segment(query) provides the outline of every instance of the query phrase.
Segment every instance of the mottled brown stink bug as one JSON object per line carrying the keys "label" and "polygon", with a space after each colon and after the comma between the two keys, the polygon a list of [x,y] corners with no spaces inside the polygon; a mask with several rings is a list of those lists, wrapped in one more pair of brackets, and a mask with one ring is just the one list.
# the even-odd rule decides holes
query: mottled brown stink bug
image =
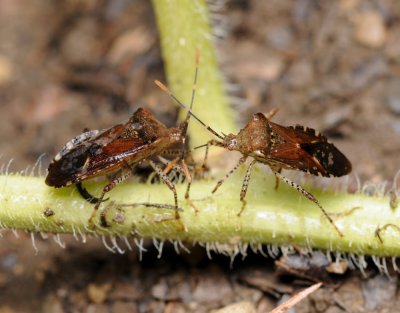
{"label": "mottled brown stink bug", "polygon": [[[47,185],[57,188],[76,185],[79,192],[84,198],[95,205],[94,210],[89,221],[91,222],[101,202],[106,201],[105,194],[132,175],[133,168],[140,163],[147,162],[172,191],[174,196],[175,219],[179,219],[178,199],[174,184],[168,177],[167,172],[174,168],[186,176],[187,180],[191,182],[191,175],[185,162],[186,152],[185,143],[190,114],[188,113],[184,121],[176,127],[168,128],[154,117],[150,110],[139,108],[126,123],[119,124],[107,129],[87,131],[76,137],[66,144],[54,158],[48,168],[48,173],[45,181]],[[91,178],[105,175],[111,177],[111,181],[104,188],[99,198],[90,195],[86,189],[82,187],[82,182]],[[164,155],[173,155],[177,156],[168,166],[164,171],[156,161],[160,161]],[[194,82],[196,86],[199,60],[199,55],[197,51],[196,56],[196,66]],[[195,91],[193,87],[190,107],[193,106]],[[162,205],[150,204],[148,206],[162,207]],[[177,145],[181,146],[178,150]]]}
{"label": "mottled brown stink bug", "polygon": [[300,170],[315,175],[327,177],[333,176],[338,177],[350,173],[352,166],[350,162],[332,143],[328,142],[327,138],[313,129],[300,126],[284,126],[274,123],[270,120],[278,110],[274,109],[266,115],[259,113],[254,114],[245,127],[236,134],[220,134],[202,121],[178,99],[171,92],[167,87],[156,80],[157,85],[172,97],[181,107],[185,109],[210,132],[219,140],[210,140],[206,145],[206,154],[204,164],[206,163],[209,146],[218,146],[233,151],[239,151],[242,155],[235,167],[226,174],[224,178],[220,180],[212,191],[213,194],[230,175],[250,157],[253,158],[246,172],[240,195],[242,207],[238,215],[241,214],[246,204],[245,198],[250,178],[251,171],[255,163],[259,162],[268,165],[276,177],[276,189],[280,179],[301,193],[318,206],[341,237],[343,235],[331,218],[314,196],[299,185],[280,174],[282,169]]}

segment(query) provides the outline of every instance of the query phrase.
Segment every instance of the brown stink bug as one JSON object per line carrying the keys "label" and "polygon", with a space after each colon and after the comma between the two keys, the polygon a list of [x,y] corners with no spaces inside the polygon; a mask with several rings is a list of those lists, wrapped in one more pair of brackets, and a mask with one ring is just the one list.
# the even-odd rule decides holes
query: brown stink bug
{"label": "brown stink bug", "polygon": [[180,101],[176,98],[168,88],[157,80],[156,84],[173,98],[181,107],[186,109],[190,114],[219,140],[210,140],[206,145],[206,154],[204,163],[206,162],[209,146],[218,146],[233,151],[239,151],[242,155],[235,167],[226,174],[224,178],[220,180],[212,191],[213,194],[232,173],[245,163],[249,157],[253,158],[246,172],[240,195],[242,207],[238,215],[241,214],[246,204],[245,198],[250,178],[251,171],[255,163],[259,162],[268,165],[276,177],[276,189],[280,179],[301,193],[308,199],[315,203],[333,226],[340,236],[344,236],[331,218],[314,196],[299,185],[280,174],[282,169],[300,170],[315,175],[327,177],[333,176],[338,177],[350,173],[352,166],[349,160],[323,135],[318,133],[313,129],[300,126],[282,126],[271,121],[278,110],[274,109],[266,115],[262,113],[256,113],[238,134],[220,134],[208,126]]}
{"label": "brown stink bug", "polygon": [[[164,181],[174,194],[175,219],[179,219],[178,199],[175,186],[166,173],[173,168],[184,174],[190,183],[191,176],[185,161],[185,142],[190,115],[189,111],[184,121],[176,127],[168,128],[154,117],[150,110],[139,108],[126,123],[119,124],[107,129],[87,131],[69,141],[55,157],[49,166],[47,176],[45,181],[47,185],[58,188],[72,185],[76,185],[79,192],[84,198],[95,205],[94,210],[89,220],[91,222],[102,201],[106,201],[105,194],[132,175],[133,168],[137,165],[144,162],[148,162],[158,176]],[[99,198],[92,196],[82,186],[82,182],[91,178],[105,175],[111,177],[111,181],[105,186]],[[163,155],[176,155],[175,159],[171,161],[173,165],[167,165],[168,171],[163,170],[156,161],[161,159]],[[194,82],[195,87],[197,79],[199,56],[197,51],[196,56],[196,68]],[[194,101],[195,89],[193,87],[190,108]],[[157,203],[149,206],[161,207]],[[180,149],[176,149],[177,145],[182,145]]]}

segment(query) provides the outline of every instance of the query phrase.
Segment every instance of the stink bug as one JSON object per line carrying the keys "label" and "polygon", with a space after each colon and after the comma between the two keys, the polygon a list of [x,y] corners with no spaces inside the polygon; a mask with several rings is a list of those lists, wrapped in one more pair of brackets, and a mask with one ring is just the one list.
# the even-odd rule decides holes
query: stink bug
{"label": "stink bug", "polygon": [[239,216],[247,204],[245,198],[253,166],[257,162],[268,165],[276,177],[276,189],[280,179],[298,191],[308,199],[315,203],[333,226],[339,235],[343,235],[331,218],[314,196],[299,185],[280,174],[282,169],[300,170],[315,175],[327,177],[333,176],[338,177],[350,173],[352,166],[349,160],[323,135],[318,133],[313,129],[300,126],[282,126],[271,121],[272,117],[276,114],[277,109],[273,109],[267,116],[262,113],[256,113],[238,134],[220,134],[202,121],[178,99],[171,92],[167,87],[158,81],[154,82],[162,89],[183,108],[184,108],[211,133],[219,139],[210,140],[206,145],[206,152],[204,166],[207,159],[208,150],[209,146],[218,146],[233,151],[239,151],[242,155],[235,167],[226,174],[224,178],[220,180],[212,191],[213,194],[232,173],[240,167],[249,157],[253,158],[247,169],[241,190],[240,197],[242,205]]}
{"label": "stink bug", "polygon": [[[102,201],[106,201],[105,194],[132,175],[133,168],[137,165],[144,162],[148,162],[158,176],[164,181],[174,194],[175,219],[179,219],[179,213],[177,193],[174,185],[167,175],[167,172],[174,168],[184,174],[190,183],[191,177],[185,161],[185,142],[190,115],[189,111],[184,121],[176,127],[168,128],[154,117],[150,110],[139,108],[126,123],[119,124],[107,129],[87,131],[76,137],[66,144],[54,158],[48,168],[48,173],[45,181],[47,185],[58,188],[72,185],[76,185],[79,192],[84,198],[95,205],[94,210],[89,220],[91,222]],[[104,188],[99,198],[92,196],[82,186],[82,182],[91,178],[105,175],[111,175],[111,181]],[[162,159],[162,155],[176,154],[176,158],[172,162],[173,166],[167,165],[168,169],[164,170],[154,161]],[[196,66],[194,82],[196,86],[199,60],[199,55],[197,51],[196,56]],[[193,106],[195,91],[193,87],[190,107]],[[181,149],[176,149],[176,145],[182,145]],[[160,207],[159,203],[152,205],[146,205]]]}

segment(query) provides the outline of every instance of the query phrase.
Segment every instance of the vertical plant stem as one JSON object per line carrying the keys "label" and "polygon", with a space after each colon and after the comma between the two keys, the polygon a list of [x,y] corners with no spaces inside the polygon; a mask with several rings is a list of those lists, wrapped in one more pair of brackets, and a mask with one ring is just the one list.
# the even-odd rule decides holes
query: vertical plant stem
{"label": "vertical plant stem", "polygon": [[[153,4],[160,36],[162,52],[169,86],[177,97],[188,105],[190,100],[195,68],[195,52],[197,47],[200,52],[200,64],[196,98],[193,111],[205,122],[221,132],[228,133],[235,131],[234,115],[229,105],[227,96],[223,87],[223,79],[217,61],[206,2],[202,0],[153,0]],[[198,146],[206,143],[210,136],[197,122],[190,124],[189,131],[192,147]]]}

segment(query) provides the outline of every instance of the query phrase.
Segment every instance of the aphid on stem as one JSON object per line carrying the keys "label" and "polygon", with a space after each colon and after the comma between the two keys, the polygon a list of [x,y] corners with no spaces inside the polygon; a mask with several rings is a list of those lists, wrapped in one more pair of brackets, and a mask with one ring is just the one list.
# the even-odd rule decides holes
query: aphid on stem
{"label": "aphid on stem", "polygon": [[214,194],[227,178],[251,157],[253,159],[249,165],[246,172],[240,194],[242,205],[238,215],[242,213],[246,205],[245,199],[253,166],[258,162],[269,166],[276,177],[276,189],[280,179],[317,205],[339,235],[344,236],[329,215],[314,196],[299,185],[282,175],[280,170],[287,169],[300,170],[315,175],[327,177],[333,176],[338,177],[350,173],[352,167],[350,162],[333,144],[328,142],[327,138],[313,129],[300,126],[282,126],[271,121],[278,110],[273,108],[266,116],[262,113],[256,113],[238,134],[220,134],[202,121],[178,99],[174,95],[168,88],[159,81],[154,82],[183,108],[187,110],[193,117],[218,139],[214,139],[205,144],[206,150],[204,164],[206,164],[209,146],[216,146],[241,153],[242,155],[235,167],[231,170],[220,180],[212,191]]}
{"label": "aphid on stem", "polygon": [[[57,188],[76,185],[79,192],[86,200],[96,205],[89,220],[90,224],[102,201],[106,201],[105,194],[132,175],[134,167],[140,163],[147,162],[161,179],[173,191],[175,215],[173,219],[180,220],[177,192],[174,185],[167,174],[173,168],[184,174],[190,185],[191,175],[185,162],[186,152],[185,144],[188,125],[191,116],[188,111],[185,120],[176,127],[168,128],[154,117],[150,110],[139,108],[126,123],[118,124],[108,129],[96,130],[89,130],[74,138],[63,147],[59,153],[55,156],[48,169],[48,173],[45,181],[47,185]],[[105,186],[99,198],[93,196],[82,186],[82,182],[90,178],[107,175],[112,180]],[[163,170],[157,162],[165,155],[176,156]],[[196,85],[198,74],[199,54],[196,50],[196,67],[194,81],[194,86]],[[190,105],[192,109],[195,96],[195,88],[193,87]],[[141,205],[170,208],[170,205],[150,204]],[[178,144],[181,148],[175,149]]]}

